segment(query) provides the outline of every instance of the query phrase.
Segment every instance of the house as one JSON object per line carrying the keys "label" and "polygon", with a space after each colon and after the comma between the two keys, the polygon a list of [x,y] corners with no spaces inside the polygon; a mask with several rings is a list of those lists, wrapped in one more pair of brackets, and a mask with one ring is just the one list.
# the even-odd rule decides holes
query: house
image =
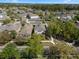
{"label": "house", "polygon": [[45,32],[46,30],[45,25],[41,24],[37,25],[35,25],[34,30],[36,34],[41,34]]}
{"label": "house", "polygon": [[31,19],[36,19],[40,18],[38,15],[30,13],[29,15],[28,13],[28,18]]}
{"label": "house", "polygon": [[5,20],[9,18],[8,16],[4,14],[0,14],[0,20]]}
{"label": "house", "polygon": [[0,26],[0,30],[1,32],[6,30],[9,31],[16,30],[14,31],[19,32],[21,28],[21,26],[20,22],[17,22],[13,24],[14,23],[12,23],[5,25]]}
{"label": "house", "polygon": [[33,25],[29,24],[25,24],[23,28],[20,30],[19,35],[23,37],[26,37],[31,36],[33,28]]}
{"label": "house", "polygon": [[39,16],[35,14],[29,13],[27,16],[26,24],[27,23],[34,25],[34,32],[38,34],[40,34],[44,33],[46,29],[45,26],[46,25],[43,25],[41,20]]}
{"label": "house", "polygon": [[41,20],[39,16],[35,14],[29,13],[27,16],[27,21],[25,22],[29,23],[28,22],[33,25],[41,24]]}
{"label": "house", "polygon": [[59,18],[64,21],[67,20],[71,20],[72,18],[72,16],[70,15],[63,15]]}
{"label": "house", "polygon": [[62,14],[60,15],[59,15],[56,17],[62,21],[65,21],[72,20],[73,16],[74,18],[73,14]]}
{"label": "house", "polygon": [[8,15],[7,17],[7,13],[3,10],[0,10],[0,21],[3,20],[10,18],[9,17]]}
{"label": "house", "polygon": [[28,7],[27,12],[29,12],[33,13],[35,11],[33,9],[29,8]]}
{"label": "house", "polygon": [[12,8],[12,12],[16,14],[19,13],[17,14],[22,14],[26,12],[23,10],[18,9],[20,8]]}

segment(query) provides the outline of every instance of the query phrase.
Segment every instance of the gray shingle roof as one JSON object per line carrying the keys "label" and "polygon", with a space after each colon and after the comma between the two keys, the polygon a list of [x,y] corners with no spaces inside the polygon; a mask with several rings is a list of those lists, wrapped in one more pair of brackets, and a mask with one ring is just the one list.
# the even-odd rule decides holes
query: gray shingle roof
{"label": "gray shingle roof", "polygon": [[35,32],[44,32],[46,29],[44,25],[40,24],[41,25],[35,25],[35,29],[34,27]]}
{"label": "gray shingle roof", "polygon": [[26,24],[21,30],[19,34],[25,36],[31,35],[33,27],[31,24]]}
{"label": "gray shingle roof", "polygon": [[18,23],[10,24],[0,26],[0,31],[5,31],[6,30],[10,31],[13,30],[18,31],[21,27],[21,25],[19,21]]}

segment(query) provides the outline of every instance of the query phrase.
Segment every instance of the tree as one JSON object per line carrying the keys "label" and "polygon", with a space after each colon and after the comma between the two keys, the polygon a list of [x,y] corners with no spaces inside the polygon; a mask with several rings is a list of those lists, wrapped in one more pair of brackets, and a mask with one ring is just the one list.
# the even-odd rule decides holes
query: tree
{"label": "tree", "polygon": [[32,59],[33,58],[37,58],[39,56],[37,55],[42,55],[43,53],[43,47],[40,43],[40,41],[44,39],[43,36],[34,34],[33,35],[28,41],[27,46],[30,48],[26,48],[26,52],[27,58]]}
{"label": "tree", "polygon": [[0,32],[0,43],[3,42],[1,43],[5,42],[5,43],[10,41],[11,39],[10,35],[8,31],[2,31],[4,32]]}
{"label": "tree", "polygon": [[17,34],[16,31],[12,30],[14,31],[10,31],[11,33],[10,34],[13,40],[14,39],[15,39]]}
{"label": "tree", "polygon": [[74,18],[75,21],[79,21],[79,15],[76,15]]}
{"label": "tree", "polygon": [[75,23],[74,22],[74,21],[69,20],[71,21],[62,22],[58,20],[54,19],[56,20],[51,20],[48,24],[48,29],[47,27],[46,35],[50,37],[51,36],[52,36],[58,39],[62,39],[69,42],[73,42],[74,40],[78,40],[79,38],[79,29],[77,28]]}
{"label": "tree", "polygon": [[48,26],[46,34],[49,36],[53,36],[60,35],[62,30],[62,25],[63,23],[56,19],[55,20],[51,20],[48,24]]}
{"label": "tree", "polygon": [[17,49],[15,44],[11,43],[9,43],[3,50],[1,54],[2,58],[5,59],[20,59],[20,55]]}
{"label": "tree", "polygon": [[79,54],[76,49],[75,47],[67,45],[65,42],[57,42],[57,44],[50,47],[50,52],[49,59],[73,59],[71,58],[75,59],[79,59]]}
{"label": "tree", "polygon": [[11,22],[11,20],[9,19],[5,19],[7,20],[3,20],[3,24],[7,24]]}
{"label": "tree", "polygon": [[68,41],[71,41],[79,39],[78,38],[79,33],[78,35],[78,29],[73,21],[69,21],[64,23],[63,31],[64,39]]}

